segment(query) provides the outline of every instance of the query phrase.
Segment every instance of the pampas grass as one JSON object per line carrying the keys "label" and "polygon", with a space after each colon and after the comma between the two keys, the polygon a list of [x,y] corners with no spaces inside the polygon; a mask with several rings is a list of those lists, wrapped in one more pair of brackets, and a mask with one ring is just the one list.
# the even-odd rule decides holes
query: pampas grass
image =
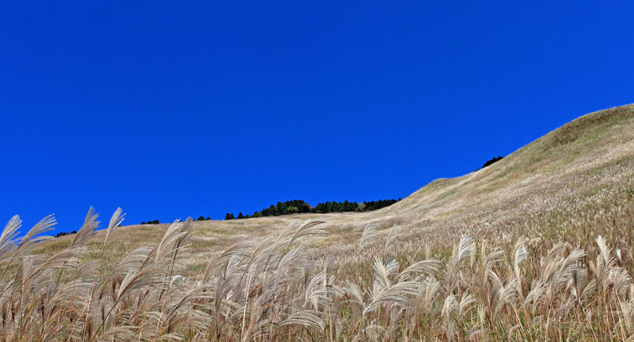
{"label": "pampas grass", "polygon": [[0,334],[2,341],[436,341],[607,341],[634,340],[634,191],[634,140],[631,134],[634,123],[634,106],[626,106],[588,115],[553,132],[487,168],[456,179],[438,180],[391,207],[369,213],[313,214],[220,222],[177,221],[169,225],[119,227],[125,214],[117,208],[104,232],[99,232],[98,216],[91,207],[78,234],[53,240],[43,236],[55,223],[53,216],[47,216],[19,239],[20,217],[11,218],[0,235]]}
{"label": "pampas grass", "polygon": [[[243,241],[210,260],[207,268],[194,276],[180,276],[191,234],[192,219],[171,224],[157,244],[136,249],[122,258],[113,270],[105,272],[100,262],[85,260],[86,246],[98,227],[97,214],[91,208],[82,227],[67,248],[46,259],[26,253],[40,238],[32,232],[16,240],[20,221],[16,216],[10,220],[0,238],[6,272],[0,283],[0,332],[6,341],[154,341],[173,340],[196,341],[363,341],[367,340],[386,341],[409,340],[424,341],[571,340],[625,340],[634,338],[634,283],[631,276],[633,262],[628,246],[622,243],[617,250],[604,236],[597,236],[587,250],[564,241],[555,243],[548,249],[529,247],[530,237],[520,236],[512,243],[496,246],[464,234],[445,257],[429,258],[429,247],[424,247],[426,258],[398,261],[398,254],[393,247],[398,235],[393,227],[371,263],[357,266],[365,269],[353,274],[342,272],[351,260],[331,255],[323,259],[316,246],[323,235],[323,222],[295,222],[275,236]],[[102,248],[104,252],[123,216],[119,208],[110,221]],[[55,223],[53,217],[47,217],[30,231],[43,233]],[[360,239],[366,241],[372,233],[370,227]]]}

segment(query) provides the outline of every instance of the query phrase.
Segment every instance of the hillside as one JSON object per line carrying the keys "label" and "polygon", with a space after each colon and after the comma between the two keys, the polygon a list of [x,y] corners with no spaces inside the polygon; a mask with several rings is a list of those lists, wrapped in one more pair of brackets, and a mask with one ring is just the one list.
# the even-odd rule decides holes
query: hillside
{"label": "hillside", "polygon": [[[545,234],[552,237],[569,233],[584,220],[591,220],[590,214],[615,210],[632,202],[631,192],[634,187],[634,104],[585,115],[549,133],[488,167],[457,178],[435,180],[401,201],[387,208],[367,213],[307,214],[225,221],[194,221],[192,251],[195,257],[190,260],[190,270],[198,270],[209,261],[211,256],[240,241],[275,234],[295,220],[322,220],[327,222],[328,233],[324,238],[323,251],[346,255],[354,255],[364,227],[369,224],[377,227],[384,235],[393,224],[398,224],[404,235],[400,238],[415,250],[420,249],[422,243],[441,248],[453,245],[463,233],[497,242],[507,242],[522,234],[535,237]],[[160,239],[169,224],[139,226],[135,225],[120,227],[111,241],[118,241],[111,256],[115,261],[133,249]],[[39,252],[49,254],[66,246],[72,237],[61,237],[41,248]]]}
{"label": "hillside", "polygon": [[[634,340],[634,170],[634,104],[585,115],[550,133],[488,167],[457,178],[436,180],[398,203],[376,211],[360,213],[314,214],[221,221],[194,221],[164,225],[122,226],[104,241],[106,231],[94,234],[94,217],[89,216],[79,233],[43,243],[34,241],[13,249],[5,240],[0,246],[5,266],[0,281],[6,295],[0,296],[0,332],[17,340],[96,340],[274,341],[424,341],[505,341]],[[21,255],[31,247],[43,257]]]}

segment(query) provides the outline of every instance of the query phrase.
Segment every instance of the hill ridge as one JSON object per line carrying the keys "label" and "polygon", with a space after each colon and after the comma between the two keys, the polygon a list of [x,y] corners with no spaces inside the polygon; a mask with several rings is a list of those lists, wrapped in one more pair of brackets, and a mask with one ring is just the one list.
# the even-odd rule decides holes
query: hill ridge
{"label": "hill ridge", "polygon": [[[395,204],[372,212],[352,213],[291,215],[223,221],[194,221],[193,252],[197,257],[191,260],[192,265],[202,265],[210,256],[231,245],[249,238],[258,238],[278,232],[294,220],[325,220],[327,229],[330,233],[321,246],[324,253],[332,252],[350,254],[356,251],[362,229],[369,224],[376,226],[380,234],[387,234],[387,229],[396,223],[403,228],[403,241],[410,243],[422,242],[439,245],[451,245],[465,232],[489,239],[511,239],[523,230],[518,225],[536,226],[566,203],[577,201],[576,207],[581,208],[583,199],[591,198],[594,193],[595,204],[611,198],[603,192],[615,187],[626,189],[632,186],[634,163],[634,105],[630,104],[584,115],[550,132],[513,152],[501,160],[487,167],[459,177],[436,179]],[[168,223],[150,227],[134,225],[123,227],[116,232],[129,238],[121,246],[121,253],[140,246],[158,236],[167,229]],[[55,249],[43,248],[49,253]]]}

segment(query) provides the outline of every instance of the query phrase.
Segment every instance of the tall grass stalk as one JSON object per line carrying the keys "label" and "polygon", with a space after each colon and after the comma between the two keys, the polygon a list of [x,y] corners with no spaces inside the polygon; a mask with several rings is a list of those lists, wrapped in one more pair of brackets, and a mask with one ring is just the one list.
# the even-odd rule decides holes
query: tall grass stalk
{"label": "tall grass stalk", "polygon": [[[583,340],[594,341],[634,339],[634,282],[631,275],[634,265],[630,245],[634,240],[631,218],[621,210],[610,219],[594,217],[611,225],[610,231],[595,226],[596,236],[569,235],[560,241],[544,240],[536,244],[530,230],[519,231],[513,240],[497,244],[489,240],[462,234],[450,248],[430,245],[411,246],[394,225],[386,235],[379,235],[373,227],[366,228],[358,243],[358,256],[325,254],[317,246],[323,242],[324,223],[319,221],[293,223],[276,235],[242,241],[214,257],[200,274],[183,276],[192,229],[191,219],[171,224],[157,244],[136,249],[111,266],[103,263],[108,243],[117,238],[116,231],[123,218],[120,208],[113,215],[100,246],[100,260],[90,261],[86,258],[87,244],[96,239],[97,216],[91,208],[82,227],[67,248],[46,259],[29,252],[41,237],[34,233],[16,241],[19,218],[12,218],[0,238],[0,256],[5,264],[0,286],[0,333],[6,341],[301,341],[305,340],[350,341],[408,341]],[[52,226],[54,219],[48,216],[32,232],[44,232]]]}

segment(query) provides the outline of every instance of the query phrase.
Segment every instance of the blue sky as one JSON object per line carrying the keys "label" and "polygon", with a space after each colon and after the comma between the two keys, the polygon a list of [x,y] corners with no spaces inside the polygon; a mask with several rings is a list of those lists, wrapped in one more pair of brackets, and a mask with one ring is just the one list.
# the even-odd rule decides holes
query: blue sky
{"label": "blue sky", "polygon": [[227,212],[250,214],[280,200],[302,199],[314,205],[324,201],[358,201],[405,197],[436,178],[461,176],[478,168],[491,157],[508,154],[577,117],[590,112],[634,102],[634,2],[630,1],[452,1],[194,1],[190,2],[46,1],[11,1],[0,1],[0,224],[20,214],[26,229],[53,212],[59,221],[58,231],[78,230],[91,204],[106,221],[119,205],[127,214],[124,225],[157,219],[162,222],[202,215],[221,220]]}

